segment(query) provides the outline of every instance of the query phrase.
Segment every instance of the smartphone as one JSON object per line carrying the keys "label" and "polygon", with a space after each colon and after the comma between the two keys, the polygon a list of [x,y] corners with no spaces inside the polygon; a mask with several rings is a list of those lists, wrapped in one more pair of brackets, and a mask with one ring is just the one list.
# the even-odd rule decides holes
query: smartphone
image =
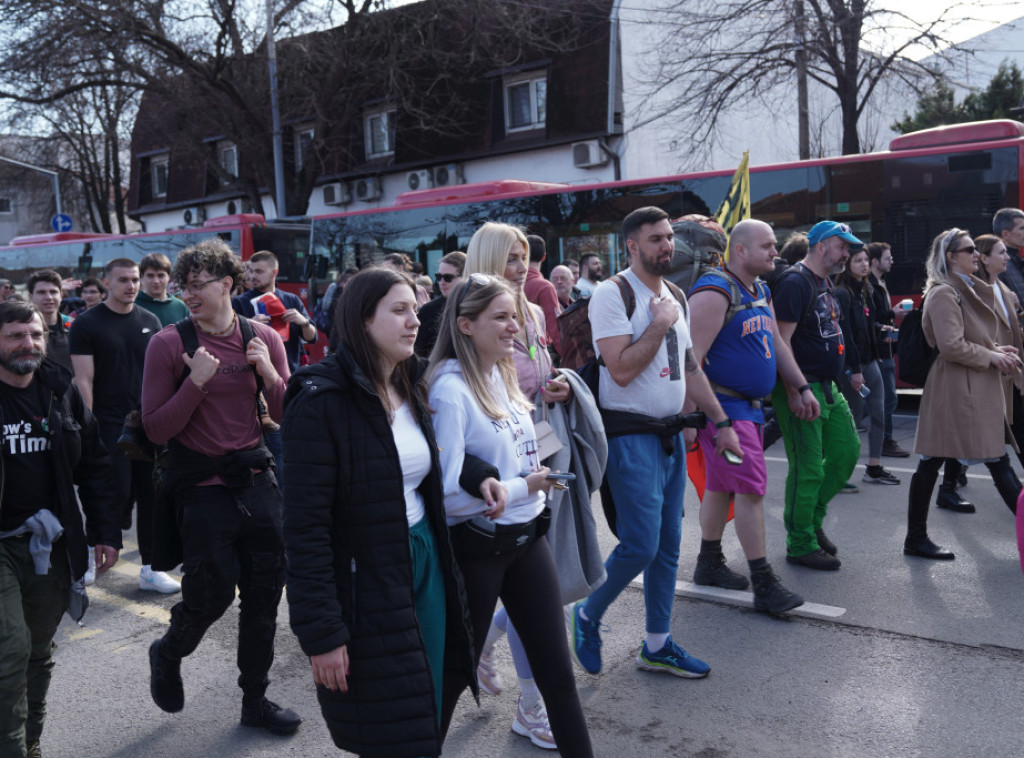
{"label": "smartphone", "polygon": [[553,472],[548,474],[546,478],[551,480],[562,481],[574,481],[576,478],[576,474],[570,473]]}
{"label": "smartphone", "polygon": [[555,382],[568,383],[568,379],[566,375],[560,373],[556,374],[553,373],[549,378],[549,380]]}
{"label": "smartphone", "polygon": [[722,452],[722,454],[725,459],[729,464],[738,466],[742,464],[743,459],[732,451],[727,449]]}

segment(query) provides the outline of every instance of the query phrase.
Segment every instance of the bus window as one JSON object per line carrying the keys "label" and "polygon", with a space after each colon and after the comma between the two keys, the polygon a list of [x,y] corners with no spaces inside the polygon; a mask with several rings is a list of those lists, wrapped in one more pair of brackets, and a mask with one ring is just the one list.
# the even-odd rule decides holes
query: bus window
{"label": "bus window", "polygon": [[279,263],[278,281],[297,284],[305,280],[305,272],[310,243],[309,227],[270,226],[254,226],[252,230],[253,244],[253,252],[268,250],[274,253]]}

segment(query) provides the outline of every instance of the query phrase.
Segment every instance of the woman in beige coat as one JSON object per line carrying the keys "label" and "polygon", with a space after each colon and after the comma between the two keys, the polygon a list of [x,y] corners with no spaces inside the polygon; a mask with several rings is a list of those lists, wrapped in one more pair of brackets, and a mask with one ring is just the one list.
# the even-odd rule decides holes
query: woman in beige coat
{"label": "woman in beige coat", "polygon": [[968,231],[954,228],[941,233],[933,242],[928,261],[922,324],[926,340],[940,351],[929,372],[922,397],[914,449],[922,458],[911,480],[908,508],[908,529],[903,553],[924,558],[952,560],[955,554],[933,543],[927,535],[927,517],[931,496],[944,458],[955,458],[966,464],[985,462],[1004,501],[1013,509],[1021,486],[1011,468],[1005,444],[1015,445],[1008,423],[1004,385],[1009,377],[1020,377],[1022,364],[1010,330],[1001,332],[993,286],[974,275],[978,269],[978,253]]}
{"label": "woman in beige coat", "polygon": [[[974,241],[979,253],[979,267],[977,276],[993,286],[993,292],[996,296],[996,313],[999,319],[999,331],[996,337],[998,344],[1010,344],[1024,351],[1024,337],[1020,326],[1021,306],[1017,297],[998,277],[1006,270],[1010,255],[1004,242],[998,236],[987,234],[977,237]],[[1024,465],[1024,420],[1018,421],[1021,414],[1021,393],[1024,388],[1024,373],[1014,381],[1004,380],[1004,388],[1007,416],[1010,421],[1012,433],[1017,446],[1018,457]]]}

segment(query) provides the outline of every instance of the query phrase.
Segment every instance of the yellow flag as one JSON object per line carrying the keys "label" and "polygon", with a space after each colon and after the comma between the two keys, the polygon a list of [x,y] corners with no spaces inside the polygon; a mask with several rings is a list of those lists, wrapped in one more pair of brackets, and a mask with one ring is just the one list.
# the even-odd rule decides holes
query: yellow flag
{"label": "yellow flag", "polygon": [[[751,207],[750,194],[749,165],[749,151],[745,151],[742,160],[733,177],[727,194],[716,214],[716,219],[726,232],[727,238],[739,221],[750,218]],[[728,261],[728,247],[724,259]]]}

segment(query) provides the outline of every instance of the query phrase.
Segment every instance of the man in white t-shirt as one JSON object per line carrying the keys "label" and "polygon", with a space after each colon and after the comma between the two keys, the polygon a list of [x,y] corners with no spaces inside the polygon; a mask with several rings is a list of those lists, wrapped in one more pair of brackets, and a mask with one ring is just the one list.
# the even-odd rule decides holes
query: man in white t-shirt
{"label": "man in white t-shirt", "polygon": [[603,267],[600,257],[594,253],[588,253],[583,255],[580,261],[580,277],[576,283],[576,285],[581,297],[590,297],[595,292],[603,274]]}
{"label": "man in white t-shirt", "polygon": [[599,398],[608,436],[607,482],[615,504],[615,524],[620,542],[606,560],[607,581],[586,599],[572,606],[571,622],[574,658],[587,671],[597,674],[601,668],[599,623],[606,609],[637,574],[644,574],[647,635],[636,660],[639,668],[693,678],[707,676],[711,667],[689,655],[671,639],[669,632],[678,563],[685,484],[685,446],[682,430],[682,407],[687,398],[706,413],[717,429],[717,455],[729,451],[742,458],[739,441],[692,352],[684,296],[676,289],[674,294],[663,278],[669,270],[674,251],[672,229],[666,213],[657,207],[644,207],[627,215],[622,232],[631,265],[618,282],[615,278],[601,284],[590,299],[589,310],[595,349],[601,360]]}

